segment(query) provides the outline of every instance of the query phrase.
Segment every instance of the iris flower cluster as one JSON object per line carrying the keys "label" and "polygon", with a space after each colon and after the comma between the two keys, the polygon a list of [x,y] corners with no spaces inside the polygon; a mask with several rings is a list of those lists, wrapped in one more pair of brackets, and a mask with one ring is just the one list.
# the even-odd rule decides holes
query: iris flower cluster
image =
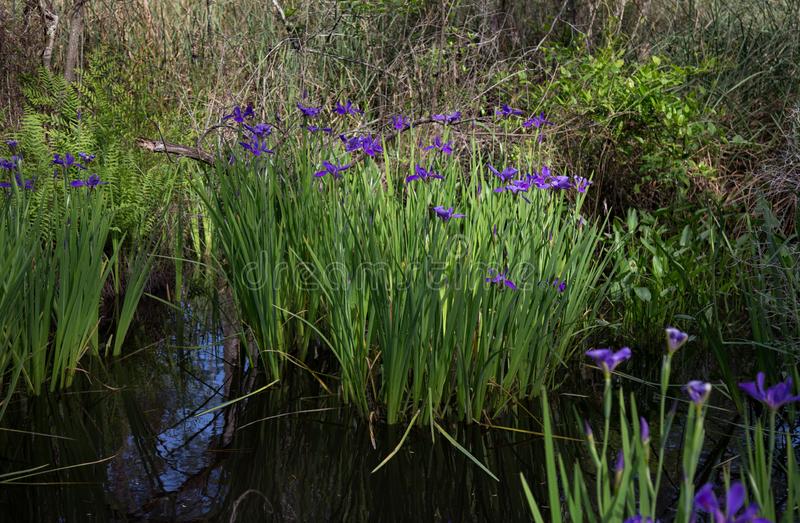
{"label": "iris flower cluster", "polygon": [[[71,169],[83,170],[87,170],[92,162],[96,159],[96,155],[84,152],[78,152],[77,157],[68,152],[63,155],[56,153],[53,156],[52,164],[61,166],[66,178]],[[108,183],[101,180],[97,174],[91,174],[85,179],[78,178],[70,181],[69,185],[74,188],[86,187],[93,189],[99,186]]]}
{"label": "iris flower cluster", "polygon": [[[14,178],[16,185],[20,188],[27,190],[34,190],[34,180],[32,179],[23,180],[19,174],[15,172]],[[0,188],[5,189],[10,189],[13,185],[9,182],[0,182]]]}
{"label": "iris flower cluster", "polygon": [[370,135],[355,136],[348,139],[343,133],[340,138],[345,145],[345,150],[348,152],[354,152],[359,150],[363,151],[366,155],[371,157],[383,152],[383,150],[379,138],[374,138]]}
{"label": "iris flower cluster", "polygon": [[231,119],[238,124],[242,133],[242,137],[239,143],[243,149],[251,153],[254,157],[258,157],[264,154],[272,154],[275,152],[267,146],[267,139],[272,133],[272,126],[266,123],[257,123],[254,125],[245,122],[255,120],[255,113],[252,105],[248,105],[244,110],[239,106],[234,107],[231,113],[223,116],[222,122]]}
{"label": "iris flower cluster", "polygon": [[459,111],[455,111],[451,113],[437,114],[432,115],[431,118],[434,122],[437,122],[443,124],[451,124],[456,122],[460,120],[462,113]]}
{"label": "iris flower cluster", "polygon": [[87,187],[93,189],[100,185],[106,184],[108,182],[103,182],[97,174],[92,174],[85,180],[77,179],[70,182],[70,186],[75,188],[82,187]]}
{"label": "iris flower cluster", "polygon": [[13,171],[18,169],[19,157],[15,155],[8,159],[4,158],[0,158],[0,169],[8,171]]}
{"label": "iris flower cluster", "polygon": [[488,277],[485,278],[485,282],[498,287],[503,288],[508,288],[512,290],[518,290],[515,282],[508,278],[507,271],[501,272],[494,269],[489,269]]}
{"label": "iris flower cluster", "polygon": [[[723,496],[718,498],[711,483],[706,483],[695,493],[693,501],[693,512],[690,521],[697,521],[698,512],[709,514],[709,521],[716,523],[769,523],[769,520],[759,516],[760,509],[757,503],[746,505],[746,493],[744,485],[740,482],[734,482]],[[755,381],[738,384],[740,388],[754,398],[769,407],[773,412],[788,403],[800,401],[800,395],[793,395],[793,385],[791,377],[771,387],[765,387],[765,374],[759,373]],[[618,351],[606,348],[587,350],[586,354],[605,374],[607,386],[612,372],[632,355],[630,348],[624,347]],[[666,366],[661,370],[669,374],[668,365],[675,352],[688,341],[690,335],[673,327],[666,327],[667,351]],[[683,388],[699,411],[707,400],[712,390],[711,384],[697,380],[692,380]],[[639,435],[645,448],[649,449],[651,434],[649,424],[645,418],[639,417]],[[623,455],[621,450],[613,467],[618,488],[625,464]],[[651,516],[636,515],[625,519],[625,523],[654,523]],[[584,420],[587,439],[592,442],[594,437],[590,425]],[[662,376],[662,390],[666,390],[668,379]],[[610,411],[606,410],[606,421]],[[662,425],[664,415],[662,410]]]}
{"label": "iris flower cluster", "polygon": [[55,153],[53,157],[52,163],[55,165],[61,165],[65,169],[69,169],[74,167],[78,169],[84,170],[88,167],[78,162],[76,157],[69,153],[67,153],[62,157],[59,153]]}
{"label": "iris flower cluster", "polygon": [[398,131],[403,131],[410,128],[412,123],[411,121],[407,119],[402,115],[396,115],[391,117],[390,122],[393,128]]}
{"label": "iris flower cluster", "polygon": [[544,190],[565,190],[574,189],[583,194],[593,182],[583,177],[575,176],[571,179],[567,176],[563,175],[554,175],[548,166],[543,166],[540,172],[534,170],[532,174],[528,174],[518,179],[512,179],[520,172],[513,167],[509,167],[500,172],[489,164],[489,169],[506,185],[496,188],[494,192],[511,192],[515,194],[521,192],[527,192],[533,188]]}
{"label": "iris flower cluster", "polygon": [[[516,167],[508,166],[500,170],[489,164],[488,169],[503,183],[495,192],[525,193],[534,188],[545,190],[560,190],[575,189],[579,192],[585,192],[591,184],[589,180],[576,176],[554,175],[547,166],[543,166],[540,172],[522,175]],[[239,124],[245,136],[239,144],[254,156],[274,153],[267,145],[267,139],[273,130],[270,125],[262,123],[254,125],[248,123],[256,117],[252,105],[243,108],[237,105],[223,120],[231,119]],[[373,157],[383,152],[381,139],[370,134],[363,134],[349,137],[345,134],[338,134],[346,153],[362,152],[365,156]],[[321,168],[313,174],[319,178],[328,176],[338,180],[354,163],[337,163],[333,160],[323,162]],[[405,182],[428,182],[445,178],[433,168],[416,164],[413,172],[405,178]],[[436,135],[431,144],[422,147],[425,152],[433,151],[445,155],[453,155],[453,141],[445,141],[442,135]],[[342,116],[361,115],[365,112],[349,101],[337,102],[333,108],[334,113]],[[461,120],[462,116],[460,109],[450,112],[431,115],[430,120],[447,126]],[[453,207],[433,206],[433,215],[445,222],[466,216],[455,212]],[[319,118],[323,111],[323,106],[311,106],[297,101],[296,106],[303,117],[309,120]],[[523,127],[540,129],[552,124],[542,113],[522,122]],[[409,129],[414,123],[400,113],[391,117],[390,125],[399,132]],[[503,103],[496,112],[496,116],[504,118],[522,116],[524,111]],[[332,127],[305,121],[305,128],[311,133],[334,134]],[[492,275],[492,283],[508,287],[506,275],[498,272]],[[566,281],[556,278],[550,283],[560,294],[566,290]]]}
{"label": "iris flower cluster", "polygon": [[327,135],[331,135],[333,133],[333,129],[330,127],[324,126],[326,127],[321,127],[316,125],[312,125],[310,124],[306,126],[306,128],[309,132],[314,133],[321,132]]}
{"label": "iris flower cluster", "polygon": [[[0,158],[0,169],[14,174],[14,179],[17,186],[26,190],[32,190],[34,186],[34,181],[31,179],[23,180],[19,174],[22,157],[17,151],[18,141],[10,139],[5,142],[11,155],[10,159]],[[0,188],[5,189],[10,189],[13,183],[4,181],[0,183]]]}

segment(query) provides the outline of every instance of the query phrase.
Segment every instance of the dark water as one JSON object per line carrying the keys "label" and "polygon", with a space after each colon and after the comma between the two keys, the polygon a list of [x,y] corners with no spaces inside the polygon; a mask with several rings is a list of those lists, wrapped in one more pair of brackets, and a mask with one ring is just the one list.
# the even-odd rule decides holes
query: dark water
{"label": "dark water", "polygon": [[[432,437],[429,428],[415,428],[397,455],[381,471],[370,473],[398,444],[405,428],[366,423],[323,390],[306,372],[296,369],[282,382],[239,402],[224,403],[267,384],[240,359],[237,341],[213,320],[193,318],[190,309],[186,317],[154,331],[141,331],[125,358],[103,367],[96,361],[68,393],[17,400],[9,409],[0,432],[0,474],[39,467],[28,476],[0,486],[0,520],[17,521],[530,521],[518,476],[523,472],[540,500],[545,501],[542,439],[526,432],[542,430],[534,407],[519,408],[516,416],[496,423],[516,430],[450,424],[446,430],[500,478],[496,482],[441,436]],[[580,394],[565,394],[553,404],[560,434],[574,437],[575,411],[599,413],[597,383],[588,381],[567,388]],[[566,463],[573,463],[578,443],[561,445]],[[709,433],[710,448],[714,449],[714,430]],[[642,408],[646,410],[647,394],[642,394]]]}

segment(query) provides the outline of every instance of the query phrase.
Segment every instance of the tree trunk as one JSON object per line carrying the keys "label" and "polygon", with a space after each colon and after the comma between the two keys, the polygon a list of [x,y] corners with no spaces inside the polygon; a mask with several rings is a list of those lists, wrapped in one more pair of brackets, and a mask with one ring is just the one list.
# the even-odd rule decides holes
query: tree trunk
{"label": "tree trunk", "polygon": [[64,76],[67,81],[72,82],[76,81],[75,70],[77,66],[79,57],[84,25],[84,6],[88,0],[75,0],[70,17],[70,29],[69,38],[64,70]]}
{"label": "tree trunk", "polygon": [[52,56],[56,32],[59,20],[51,1],[47,0],[39,0],[38,6],[45,28],[46,45],[42,53],[42,57],[43,65],[48,71],[51,70]]}

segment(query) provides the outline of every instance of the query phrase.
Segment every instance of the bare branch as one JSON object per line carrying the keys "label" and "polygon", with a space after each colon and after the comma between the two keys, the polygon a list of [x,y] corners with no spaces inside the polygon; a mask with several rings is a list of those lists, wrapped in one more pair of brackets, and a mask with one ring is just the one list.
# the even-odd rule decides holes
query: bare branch
{"label": "bare branch", "polygon": [[214,157],[209,153],[198,148],[179,144],[175,144],[162,141],[151,140],[146,138],[140,138],[136,140],[139,147],[154,153],[159,153],[172,154],[178,156],[193,159],[211,165],[214,163]]}

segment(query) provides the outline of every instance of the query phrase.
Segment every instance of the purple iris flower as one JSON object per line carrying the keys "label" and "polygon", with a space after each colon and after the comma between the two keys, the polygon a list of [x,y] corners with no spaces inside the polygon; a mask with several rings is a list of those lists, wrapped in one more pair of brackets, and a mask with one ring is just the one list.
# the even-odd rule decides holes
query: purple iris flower
{"label": "purple iris flower", "polygon": [[341,178],[343,172],[350,168],[353,164],[335,164],[327,161],[323,161],[323,169],[314,173],[314,176],[318,177],[322,177],[329,174],[335,179]]}
{"label": "purple iris flower", "polygon": [[519,172],[516,168],[512,167],[506,167],[502,172],[498,170],[488,163],[487,166],[496,176],[500,178],[502,182],[506,182],[510,180]]}
{"label": "purple iris flower", "polygon": [[23,181],[19,174],[15,174],[15,178],[17,186],[22,188],[26,190],[34,190],[34,179],[28,179],[23,182]]}
{"label": "purple iris flower", "polygon": [[236,122],[240,124],[244,123],[245,120],[254,118],[255,114],[252,105],[248,104],[248,106],[244,110],[239,106],[234,107],[233,111],[228,114],[223,116],[222,121],[224,121],[232,118]]}
{"label": "purple iris flower", "polygon": [[367,135],[347,139],[345,135],[340,135],[340,139],[345,143],[345,150],[348,152],[353,152],[359,150],[361,150],[370,157],[380,153],[383,151],[382,147],[378,138],[373,139],[371,136]]}
{"label": "purple iris flower", "polygon": [[272,154],[275,152],[268,148],[267,145],[266,140],[261,138],[257,136],[252,136],[248,142],[239,142],[242,147],[253,155],[257,157],[262,155],[262,153],[267,154]]}
{"label": "purple iris flower", "polygon": [[523,180],[514,180],[508,185],[500,187],[495,189],[494,192],[498,193],[507,192],[505,191],[515,194],[522,192],[528,192],[531,186],[531,181],[527,178]]}
{"label": "purple iris flower", "polygon": [[84,187],[88,187],[91,189],[93,189],[100,185],[106,184],[108,182],[103,182],[97,174],[92,174],[85,180],[78,179],[70,182],[70,186],[74,188]]}
{"label": "purple iris flower", "polygon": [[535,127],[533,128],[539,129],[546,125],[553,125],[553,123],[546,119],[543,112],[538,115],[536,115],[529,119],[523,122],[522,126],[526,128]]}
{"label": "purple iris flower", "polygon": [[700,488],[694,499],[695,510],[711,513],[714,523],[769,523],[769,520],[758,516],[759,509],[758,505],[754,503],[744,507],[745,499],[745,489],[741,482],[733,483],[725,496],[725,507],[723,512],[720,501],[714,493],[713,487],[709,482]]}
{"label": "purple iris flower", "polygon": [[97,174],[91,174],[86,181],[86,186],[92,188],[94,188],[100,185],[106,184],[108,182],[103,182]]}
{"label": "purple iris flower", "polygon": [[391,118],[390,122],[395,130],[400,131],[410,128],[411,124],[411,121],[406,119],[401,115],[396,115]]}
{"label": "purple iris flower", "polygon": [[9,149],[13,152],[16,148],[18,146],[18,142],[16,140],[10,139],[5,142]]}
{"label": "purple iris flower", "polygon": [[585,178],[577,175],[573,177],[573,184],[576,189],[581,193],[585,193],[588,188],[593,182]]}
{"label": "purple iris flower", "polygon": [[452,150],[452,141],[445,142],[443,143],[441,136],[435,136],[433,144],[423,148],[424,151],[434,150],[435,149],[446,155],[451,155],[453,151]]}
{"label": "purple iris flower", "polygon": [[307,130],[312,133],[321,132],[325,134],[330,135],[332,134],[333,130],[331,127],[321,127],[314,125],[307,125]]}
{"label": "purple iris flower", "polygon": [[500,272],[493,269],[489,269],[489,276],[485,278],[485,282],[502,287],[506,287],[512,290],[517,290],[517,286],[513,281],[509,279],[506,272]]}
{"label": "purple iris flower", "polygon": [[437,216],[445,222],[455,218],[462,218],[466,216],[464,214],[460,214],[454,213],[454,209],[452,207],[448,208],[441,206],[437,206],[433,208],[433,210]]}
{"label": "purple iris flower", "polygon": [[625,467],[625,463],[624,454],[621,448],[617,454],[614,467],[615,475],[619,477],[623,472]]}
{"label": "purple iris flower", "polygon": [[264,123],[259,123],[254,126],[244,124],[244,127],[254,135],[262,138],[271,135],[272,131],[272,126],[268,124]]}
{"label": "purple iris flower", "polygon": [[588,440],[589,439],[593,438],[593,431],[591,426],[588,420],[584,419],[583,421],[584,425],[584,432]]}
{"label": "purple iris flower", "polygon": [[303,115],[309,118],[314,118],[320,115],[322,108],[318,107],[305,106],[299,102],[296,105]]}
{"label": "purple iris flower", "polygon": [[800,395],[792,395],[793,381],[789,376],[784,382],[780,382],[765,390],[765,374],[759,371],[755,382],[745,382],[739,384],[739,388],[744,391],[756,400],[763,403],[768,406],[771,410],[775,411],[786,404],[800,401]]}
{"label": "purple iris flower", "polygon": [[78,152],[78,156],[81,160],[82,161],[84,166],[86,166],[90,164],[96,157],[96,155],[82,152]]}
{"label": "purple iris flower", "polygon": [[624,347],[615,353],[611,348],[593,349],[586,352],[585,354],[595,362],[595,364],[603,369],[604,373],[609,374],[621,363],[628,359],[633,355],[629,347]]}
{"label": "purple iris flower", "polygon": [[572,187],[571,181],[570,181],[568,176],[560,175],[552,176],[549,181],[550,188],[554,189],[567,190]]}
{"label": "purple iris flower", "polygon": [[337,114],[344,115],[349,115],[347,114],[356,115],[363,115],[364,111],[354,107],[351,101],[348,99],[344,105],[339,102],[338,101],[334,109]]}
{"label": "purple iris flower", "polygon": [[[546,125],[553,125],[553,123],[546,119],[543,112],[527,120],[522,124],[524,128],[529,128],[533,127],[540,131]],[[544,132],[539,132],[537,139],[538,143],[542,143],[544,136]]]}
{"label": "purple iris flower", "polygon": [[686,383],[685,389],[691,400],[698,406],[703,404],[707,399],[712,389],[711,384],[697,380],[693,380]]}
{"label": "purple iris flower", "polygon": [[11,183],[9,182],[0,182],[0,188],[4,189],[8,189],[12,187]]}
{"label": "purple iris flower", "polygon": [[362,151],[369,156],[373,156],[378,154],[383,152],[379,137],[374,139],[370,136],[365,136],[362,140]]}
{"label": "purple iris flower", "polygon": [[644,417],[640,417],[640,436],[643,443],[646,444],[650,441],[650,430],[649,425],[647,421]]}
{"label": "purple iris flower", "polygon": [[57,153],[55,153],[53,159],[52,163],[57,165],[61,165],[65,168],[76,167],[80,169],[86,169],[86,167],[77,162],[75,157],[71,153],[66,153],[63,158]]}
{"label": "purple iris flower", "polygon": [[534,185],[539,189],[545,190],[550,188],[549,179],[551,173],[549,168],[546,165],[541,167],[541,173],[534,170],[533,175],[529,175],[530,182]]}
{"label": "purple iris flower", "polygon": [[418,164],[415,167],[415,173],[405,178],[405,182],[408,183],[415,180],[428,181],[435,179],[441,180],[445,178],[444,177],[432,169],[428,170]]}
{"label": "purple iris flower", "polygon": [[461,111],[456,111],[452,113],[438,114],[431,115],[431,119],[434,121],[444,124],[448,124],[456,122],[461,118]]}
{"label": "purple iris flower", "polygon": [[15,168],[15,163],[4,158],[0,158],[0,169],[11,171]]}
{"label": "purple iris flower", "polygon": [[565,291],[567,284],[566,280],[560,280],[559,278],[555,278],[552,283],[553,287],[556,287],[559,293],[563,293]]}
{"label": "purple iris flower", "polygon": [[512,108],[507,103],[502,104],[500,109],[496,111],[496,116],[500,116],[504,118],[508,118],[512,116],[521,116],[524,112],[521,110]]}
{"label": "purple iris flower", "polygon": [[667,327],[665,330],[667,339],[668,351],[669,353],[673,353],[683,346],[688,339],[688,334],[679,330],[679,329],[672,327]]}
{"label": "purple iris flower", "polygon": [[552,189],[553,190],[567,190],[576,187],[579,192],[585,192],[591,182],[581,177],[574,176],[575,185],[569,177],[564,175],[553,175],[548,166],[542,166],[541,173],[534,171],[534,175],[529,176],[529,181],[538,188],[544,190]]}
{"label": "purple iris flower", "polygon": [[361,146],[361,137],[353,137],[348,139],[343,133],[338,136],[345,146],[346,152],[353,152],[359,150]]}

